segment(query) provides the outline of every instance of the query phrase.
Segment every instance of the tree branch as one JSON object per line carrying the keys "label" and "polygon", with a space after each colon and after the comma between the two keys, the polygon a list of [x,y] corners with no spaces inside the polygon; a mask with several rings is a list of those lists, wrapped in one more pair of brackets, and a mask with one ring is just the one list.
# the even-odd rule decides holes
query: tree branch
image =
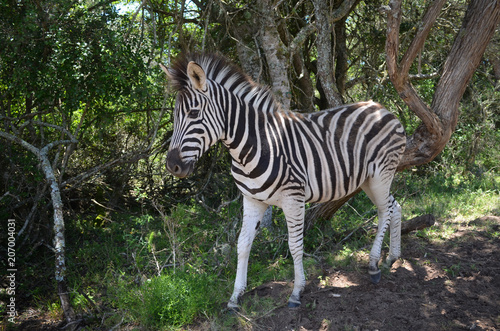
{"label": "tree branch", "polygon": [[399,50],[399,31],[401,20],[401,8],[402,0],[393,0],[389,3],[390,8],[387,12],[388,16],[388,22],[386,46],[386,57],[388,74],[396,90],[401,98],[416,115],[421,119],[425,126],[432,136],[440,137],[442,134],[442,129],[440,121],[436,114],[433,113],[429,107],[418,95],[409,79],[409,69],[412,63],[422,46],[441,8],[435,4],[442,5],[443,0],[437,0],[429,8],[424,17],[427,21],[422,24],[423,28],[418,31],[408,50],[405,54],[402,61],[402,65],[399,67],[397,62]]}
{"label": "tree branch", "polygon": [[407,141],[407,148],[398,168],[400,170],[416,165],[427,163],[434,159],[444,148],[456,126],[459,110],[459,102],[471,77],[477,67],[487,45],[493,34],[500,19],[500,1],[482,0],[472,0],[469,5],[461,28],[444,65],[442,76],[436,89],[431,107],[426,104],[419,96],[410,82],[409,68],[423,45],[433,23],[438,16],[444,2],[443,0],[436,0],[428,9],[424,16],[423,23],[398,67],[399,30],[401,19],[401,0],[391,0],[389,7],[383,7],[388,16],[386,47],[386,55],[387,67],[390,78],[397,92],[410,109],[422,120],[421,124]]}
{"label": "tree branch", "polygon": [[41,153],[48,153],[49,150],[56,146],[68,144],[74,144],[78,142],[75,140],[59,140],[50,143],[46,145],[41,149],[40,150]]}
{"label": "tree branch", "polygon": [[24,140],[18,137],[8,133],[1,131],[0,132],[0,137],[4,138],[20,145],[26,149],[30,151],[38,157],[40,157],[40,150],[34,146],[30,144]]}
{"label": "tree branch", "polygon": [[329,20],[331,25],[332,24],[340,20],[348,14],[356,3],[359,1],[357,0],[344,0],[338,8],[331,14]]}
{"label": "tree branch", "polygon": [[410,68],[413,62],[421,50],[426,40],[431,29],[440,13],[443,6],[446,0],[436,0],[431,4],[427,10],[417,31],[410,45],[404,55],[401,61],[400,68],[400,72],[404,75],[408,75]]}
{"label": "tree branch", "polygon": [[308,37],[312,34],[317,31],[317,30],[314,24],[308,24],[300,30],[290,44],[289,47],[290,58],[302,48]]}

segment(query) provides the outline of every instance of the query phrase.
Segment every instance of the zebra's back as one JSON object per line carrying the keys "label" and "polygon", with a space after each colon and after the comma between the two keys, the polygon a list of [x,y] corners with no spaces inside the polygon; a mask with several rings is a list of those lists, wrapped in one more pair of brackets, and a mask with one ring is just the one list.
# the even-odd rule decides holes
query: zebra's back
{"label": "zebra's back", "polygon": [[[404,129],[396,117],[379,104],[371,101],[343,106],[315,113],[305,114],[290,112],[278,112],[265,115],[265,135],[260,142],[269,150],[264,172],[255,171],[259,163],[252,163],[252,158],[247,158],[245,164],[233,163],[233,174],[237,184],[243,192],[256,198],[279,206],[284,196],[303,194],[305,202],[321,202],[339,199],[353,192],[363,184],[367,178],[386,174],[391,181],[405,147],[406,141]],[[248,181],[249,176],[253,181]]]}

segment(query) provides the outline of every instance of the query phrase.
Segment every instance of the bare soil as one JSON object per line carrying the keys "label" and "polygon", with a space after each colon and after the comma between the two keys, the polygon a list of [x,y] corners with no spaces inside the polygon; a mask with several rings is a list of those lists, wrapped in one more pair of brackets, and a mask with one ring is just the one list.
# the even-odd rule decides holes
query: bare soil
{"label": "bare soil", "polygon": [[268,330],[485,330],[500,330],[500,239],[498,235],[500,231],[500,217],[489,216],[478,219],[466,225],[457,226],[455,232],[443,239],[430,241],[412,234],[403,237],[403,258],[396,262],[391,269],[383,273],[381,282],[376,285],[371,284],[366,270],[347,271],[331,269],[324,270],[323,283],[319,279],[309,281],[302,297],[302,306],[297,309],[286,308],[286,300],[291,291],[292,284],[275,282],[262,285],[246,294],[247,297],[254,296],[264,297],[271,296],[281,298],[283,304],[253,319],[247,317],[248,321],[235,327],[241,329]]}

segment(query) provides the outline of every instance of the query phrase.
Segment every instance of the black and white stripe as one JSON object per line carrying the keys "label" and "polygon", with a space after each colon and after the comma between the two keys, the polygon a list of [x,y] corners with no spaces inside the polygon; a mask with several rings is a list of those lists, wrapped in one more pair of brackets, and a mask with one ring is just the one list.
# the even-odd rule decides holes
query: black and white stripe
{"label": "black and white stripe", "polygon": [[167,169],[176,176],[185,177],[192,172],[194,164],[205,151],[219,139],[228,147],[232,158],[232,174],[238,187],[244,195],[244,219],[238,243],[238,266],[234,292],[227,306],[236,308],[238,298],[245,288],[249,252],[260,220],[268,205],[275,205],[282,208],[286,216],[289,233],[289,244],[295,267],[295,285],[288,305],[295,306],[300,304],[300,294],[305,284],[304,272],[302,267],[304,211],[306,202],[322,202],[340,199],[361,187],[379,209],[379,229],[370,256],[369,270],[374,283],[381,279],[378,264],[384,234],[390,223],[391,243],[387,262],[391,263],[400,256],[400,228],[401,210],[389,191],[398,164],[406,145],[404,129],[395,116],[375,102],[361,102],[310,114],[303,114],[281,109],[268,89],[255,84],[235,67],[218,55],[193,55],[180,58],[170,69],[163,68],[178,91],[175,113],[174,130],[167,159]]}

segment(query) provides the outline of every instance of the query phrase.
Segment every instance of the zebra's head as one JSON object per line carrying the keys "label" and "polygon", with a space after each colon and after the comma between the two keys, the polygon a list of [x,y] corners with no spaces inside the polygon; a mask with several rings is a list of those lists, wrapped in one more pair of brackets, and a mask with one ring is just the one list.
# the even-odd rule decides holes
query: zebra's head
{"label": "zebra's head", "polygon": [[175,63],[173,67],[168,69],[160,65],[178,91],[174,113],[174,129],[166,161],[167,170],[176,177],[183,178],[191,174],[197,161],[205,151],[219,140],[222,134],[222,127],[221,112],[210,99],[210,92],[211,84],[202,66],[194,61],[188,61],[185,57]]}

